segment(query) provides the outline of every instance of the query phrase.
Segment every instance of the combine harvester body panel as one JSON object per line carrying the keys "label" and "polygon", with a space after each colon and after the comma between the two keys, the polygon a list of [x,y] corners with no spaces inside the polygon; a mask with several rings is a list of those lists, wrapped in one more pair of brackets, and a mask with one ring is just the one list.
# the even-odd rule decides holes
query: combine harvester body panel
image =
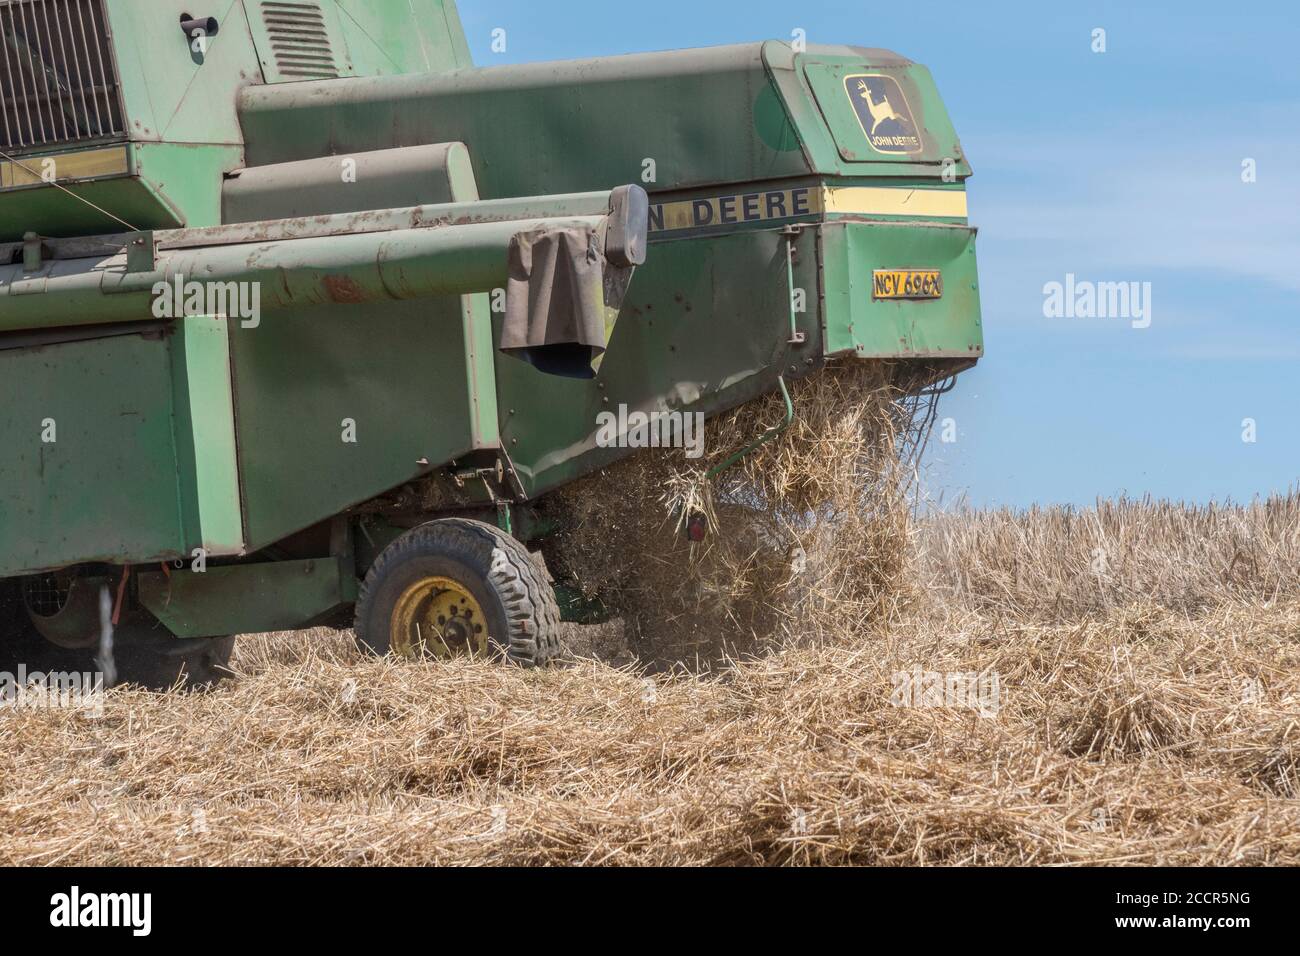
{"label": "combine harvester body panel", "polygon": [[[70,582],[88,579],[186,639],[298,628],[346,615],[378,554],[418,522],[451,514],[487,519],[526,541],[549,531],[532,506],[548,492],[631,453],[598,443],[598,416],[607,411],[719,413],[771,393],[835,360],[893,362],[913,388],[931,385],[972,366],[983,354],[974,240],[964,188],[971,171],[928,70],[886,50],[774,43],[475,69],[451,0],[234,2],[183,25],[191,0],[0,0],[0,384],[0,579],[43,582],[66,602],[72,632],[95,624]],[[46,637],[61,627],[58,608],[36,623]]]}

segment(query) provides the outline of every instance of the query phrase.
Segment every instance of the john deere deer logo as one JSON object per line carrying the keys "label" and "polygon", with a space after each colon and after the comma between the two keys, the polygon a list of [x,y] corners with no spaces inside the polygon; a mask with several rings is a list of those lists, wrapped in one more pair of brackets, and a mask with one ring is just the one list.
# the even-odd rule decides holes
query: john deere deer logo
{"label": "john deere deer logo", "polygon": [[874,136],[880,125],[887,120],[893,120],[903,123],[907,121],[902,116],[893,110],[886,96],[881,103],[875,103],[872,92],[864,80],[858,82],[859,95],[866,103],[873,122],[869,135]]}
{"label": "john deere deer logo", "polygon": [[857,116],[870,145],[878,152],[890,154],[918,153],[923,149],[918,129],[903,91],[894,77],[876,74],[860,74],[846,77],[845,86]]}

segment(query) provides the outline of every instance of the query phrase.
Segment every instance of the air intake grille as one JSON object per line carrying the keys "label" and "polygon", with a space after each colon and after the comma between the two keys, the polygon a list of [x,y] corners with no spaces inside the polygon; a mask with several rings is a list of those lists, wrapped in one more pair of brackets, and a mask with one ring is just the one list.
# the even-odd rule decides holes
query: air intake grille
{"label": "air intake grille", "polygon": [[5,150],[21,150],[123,136],[124,130],[123,112],[103,0],[0,0],[0,143]]}
{"label": "air intake grille", "polygon": [[262,2],[262,14],[277,69],[282,77],[297,79],[318,79],[337,78],[339,74],[325,20],[318,3],[272,2]]}

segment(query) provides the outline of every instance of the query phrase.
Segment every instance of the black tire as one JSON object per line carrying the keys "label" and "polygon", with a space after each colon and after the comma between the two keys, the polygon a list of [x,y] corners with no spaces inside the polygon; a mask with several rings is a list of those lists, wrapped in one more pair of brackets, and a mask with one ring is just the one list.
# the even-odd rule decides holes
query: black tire
{"label": "black tire", "polygon": [[[177,639],[157,621],[142,613],[123,622],[115,631],[112,656],[113,674],[112,686],[133,685],[160,692],[176,688],[191,690],[207,688],[231,675],[229,666],[236,638]],[[57,646],[46,640],[32,623],[24,607],[18,580],[0,582],[0,670],[15,674],[20,663],[28,673],[39,672],[101,673],[103,666],[97,659],[98,648],[72,649]]]}
{"label": "black tire", "polygon": [[560,654],[560,615],[553,592],[542,571],[521,543],[488,523],[458,518],[434,521],[412,529],[384,550],[366,575],[357,601],[355,632],[360,647],[381,657],[393,652],[394,613],[402,596],[421,583],[435,577],[453,580],[467,590],[480,607],[486,620],[488,643],[496,656],[527,668],[549,665]]}

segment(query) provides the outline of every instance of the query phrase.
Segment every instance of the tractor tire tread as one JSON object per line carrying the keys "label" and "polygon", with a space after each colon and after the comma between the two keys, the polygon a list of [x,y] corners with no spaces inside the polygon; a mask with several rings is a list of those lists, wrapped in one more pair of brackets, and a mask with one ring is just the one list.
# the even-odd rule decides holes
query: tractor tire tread
{"label": "tractor tire tread", "polygon": [[525,668],[544,667],[558,658],[561,652],[560,631],[560,613],[553,592],[542,571],[522,543],[494,526],[467,518],[449,518],[432,521],[411,530],[383,551],[366,574],[358,596],[357,639],[372,651],[381,645],[365,632],[366,615],[360,610],[367,607],[388,569],[414,556],[427,554],[431,538],[435,535],[440,550],[469,558],[482,554],[490,555],[485,581],[495,592],[504,607],[508,632],[500,642],[508,660]]}

